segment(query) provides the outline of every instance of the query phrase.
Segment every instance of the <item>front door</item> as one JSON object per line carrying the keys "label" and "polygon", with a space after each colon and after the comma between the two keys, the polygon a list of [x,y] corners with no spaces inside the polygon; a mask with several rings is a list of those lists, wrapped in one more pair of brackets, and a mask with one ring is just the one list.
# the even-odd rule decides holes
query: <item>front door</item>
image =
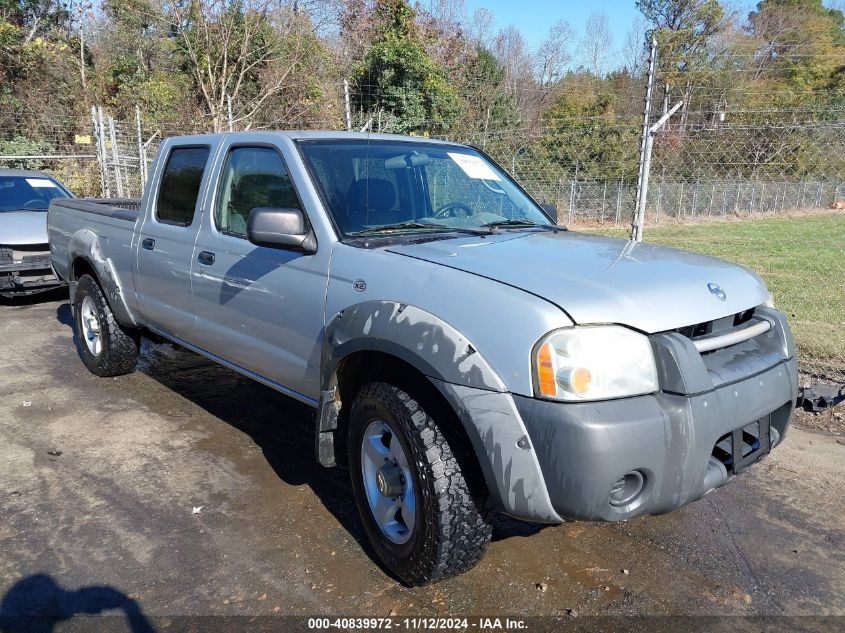
{"label": "front door", "polygon": [[137,276],[139,308],[146,324],[162,332],[190,342],[195,340],[196,319],[191,293],[191,263],[194,246],[201,222],[200,203],[210,151],[210,146],[171,146],[159,180],[156,199],[150,202],[153,206],[152,211],[146,216],[139,232],[137,248]]}
{"label": "front door", "polygon": [[274,146],[229,145],[221,153],[222,169],[219,188],[210,203],[195,245],[192,267],[192,285],[200,347],[269,381],[278,388],[304,401],[319,400],[319,370],[324,308],[330,250],[325,245],[314,254],[253,245],[246,239],[246,226],[250,210],[259,207],[303,209],[280,149]]}

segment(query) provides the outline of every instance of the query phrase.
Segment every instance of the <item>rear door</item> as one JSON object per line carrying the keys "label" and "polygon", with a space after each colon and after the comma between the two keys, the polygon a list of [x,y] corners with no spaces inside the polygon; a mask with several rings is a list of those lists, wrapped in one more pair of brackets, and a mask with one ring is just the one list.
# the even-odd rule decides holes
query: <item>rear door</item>
{"label": "rear door", "polygon": [[208,166],[213,147],[206,144],[174,145],[161,149],[168,152],[163,168],[152,183],[155,199],[147,201],[150,208],[139,231],[137,250],[137,266],[136,285],[138,289],[139,308],[146,324],[162,332],[190,342],[195,342],[196,319],[191,292],[191,264],[193,249],[201,222],[201,209],[210,178]]}

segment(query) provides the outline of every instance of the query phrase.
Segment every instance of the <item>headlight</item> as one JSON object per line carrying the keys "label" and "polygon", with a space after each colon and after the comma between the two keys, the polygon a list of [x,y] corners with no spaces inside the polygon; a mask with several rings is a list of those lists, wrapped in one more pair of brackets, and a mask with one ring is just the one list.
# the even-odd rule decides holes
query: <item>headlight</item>
{"label": "headlight", "polygon": [[658,389],[657,373],[652,349],[647,337],[632,330],[619,326],[608,325],[565,328],[551,333],[541,340],[535,348],[533,362],[535,387],[535,394],[539,397],[570,401],[598,400],[638,395],[654,392]]}

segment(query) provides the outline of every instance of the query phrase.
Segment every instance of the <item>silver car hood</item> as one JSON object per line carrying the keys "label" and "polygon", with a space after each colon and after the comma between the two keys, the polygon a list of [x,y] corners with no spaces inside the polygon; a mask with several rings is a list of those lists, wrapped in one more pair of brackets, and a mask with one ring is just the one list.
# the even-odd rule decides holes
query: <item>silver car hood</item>
{"label": "silver car hood", "polygon": [[[766,285],[755,273],[743,267],[717,259],[667,247],[571,232],[504,232],[484,238],[475,237],[389,246],[387,251],[432,262],[502,282],[544,298],[561,308],[577,323],[619,323],[650,333],[691,325],[737,313],[764,303],[768,296]],[[431,290],[449,292],[448,287]]]}
{"label": "silver car hood", "polygon": [[47,230],[47,215],[46,211],[0,211],[0,245],[31,245],[48,243]]}

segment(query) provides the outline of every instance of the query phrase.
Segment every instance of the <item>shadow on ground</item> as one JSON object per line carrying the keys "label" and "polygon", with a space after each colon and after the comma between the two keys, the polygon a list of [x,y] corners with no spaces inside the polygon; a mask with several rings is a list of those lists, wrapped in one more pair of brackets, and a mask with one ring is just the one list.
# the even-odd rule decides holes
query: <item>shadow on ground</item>
{"label": "shadow on ground", "polygon": [[15,307],[23,307],[56,301],[66,301],[68,298],[68,287],[59,287],[49,290],[27,295],[13,296],[6,296],[0,295],[0,306]]}
{"label": "shadow on ground", "polygon": [[[197,405],[211,415],[248,435],[262,451],[263,455],[278,477],[290,486],[306,485],[311,488],[326,508],[356,541],[372,560],[378,564],[361,525],[353,500],[348,471],[343,468],[323,468],[315,459],[315,412],[312,408],[183,348],[169,344],[156,344],[144,339],[137,369],[173,392]],[[521,521],[500,515],[494,522],[493,540],[531,536],[546,527]],[[69,304],[65,303],[57,308],[57,320],[74,330],[74,342],[77,338]]]}
{"label": "shadow on ground", "polygon": [[5,594],[0,602],[0,633],[52,633],[60,623],[79,615],[97,615],[106,612],[122,612],[132,633],[154,633],[154,629],[143,613],[138,603],[123,593],[109,586],[89,586],[74,590],[65,590],[50,575],[36,574],[24,578],[15,583]]}

